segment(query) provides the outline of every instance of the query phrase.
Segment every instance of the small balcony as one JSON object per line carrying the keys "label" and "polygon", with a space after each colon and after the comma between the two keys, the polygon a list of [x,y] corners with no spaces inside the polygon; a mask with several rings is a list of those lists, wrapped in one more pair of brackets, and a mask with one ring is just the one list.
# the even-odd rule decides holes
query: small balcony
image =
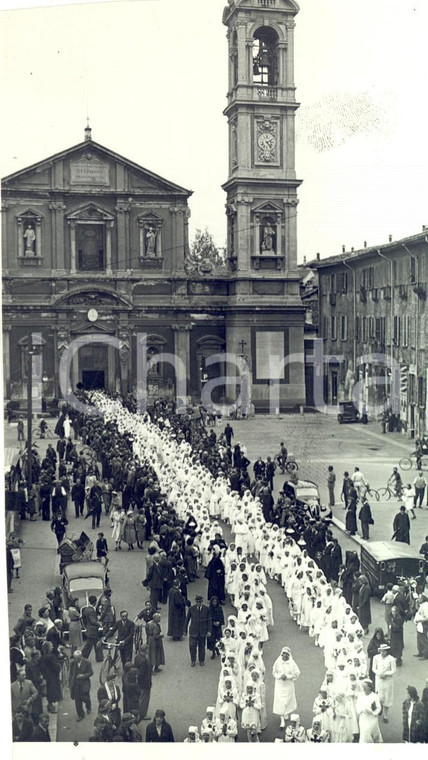
{"label": "small balcony", "polygon": [[258,99],[263,100],[276,101],[278,96],[278,88],[276,87],[265,85],[258,85],[257,88]]}

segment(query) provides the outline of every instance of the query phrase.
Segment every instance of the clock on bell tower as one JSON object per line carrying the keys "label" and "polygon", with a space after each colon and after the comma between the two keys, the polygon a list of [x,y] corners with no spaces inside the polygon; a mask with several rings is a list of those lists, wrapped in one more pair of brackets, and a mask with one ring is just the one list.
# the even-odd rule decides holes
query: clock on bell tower
{"label": "clock on bell tower", "polygon": [[[295,116],[298,106],[295,96],[294,71],[294,19],[300,8],[294,0],[229,0],[222,16],[228,39],[228,90],[226,111],[229,134],[229,156],[228,177],[223,187],[227,195],[226,209],[228,236],[229,294],[226,333],[227,354],[236,355],[245,366],[246,376],[251,378],[249,394],[256,409],[272,412],[304,403],[305,393],[304,352],[304,312],[300,296],[300,278],[297,266],[297,190],[301,182],[295,175]],[[228,374],[227,394],[234,399],[240,386],[242,395],[242,371]]]}

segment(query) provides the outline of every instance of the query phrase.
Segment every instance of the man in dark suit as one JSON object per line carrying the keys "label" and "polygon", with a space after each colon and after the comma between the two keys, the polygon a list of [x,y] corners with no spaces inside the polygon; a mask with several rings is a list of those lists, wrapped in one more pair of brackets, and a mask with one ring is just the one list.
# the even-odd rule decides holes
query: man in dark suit
{"label": "man in dark suit", "polygon": [[154,720],[148,724],[146,731],[146,743],[155,742],[168,743],[175,742],[173,732],[171,726],[165,720],[165,712],[161,709],[156,709]]}
{"label": "man in dark suit", "polygon": [[82,609],[81,614],[82,622],[85,633],[86,640],[82,648],[82,654],[85,659],[88,658],[93,648],[94,648],[97,663],[103,660],[102,648],[99,639],[99,624],[96,611],[96,605],[97,601],[96,597],[91,595],[88,600],[89,604]]}
{"label": "man in dark suit", "polygon": [[185,633],[189,632],[189,648],[191,659],[191,666],[194,667],[196,663],[196,658],[197,652],[199,657],[199,664],[204,667],[205,661],[205,647],[207,635],[211,633],[211,621],[208,607],[203,604],[203,598],[200,594],[195,597],[195,604],[189,608],[186,619],[185,629]]}
{"label": "man in dark suit", "polygon": [[119,649],[123,667],[127,662],[132,661],[133,649],[133,639],[135,626],[133,622],[128,619],[128,612],[123,609],[120,613],[120,619],[115,624],[111,630],[107,638],[110,638],[117,631],[117,642],[119,645]]}
{"label": "man in dark suit", "polygon": [[48,713],[42,713],[39,717],[39,721],[37,726],[33,730],[31,738],[31,742],[51,742],[49,731],[49,727],[50,717]]}
{"label": "man in dark suit", "polygon": [[75,702],[77,717],[77,722],[81,721],[84,717],[83,702],[86,707],[88,716],[91,712],[90,687],[91,685],[90,678],[93,674],[92,666],[88,659],[83,657],[81,650],[76,650],[70,664],[70,674],[69,678],[70,696]]}
{"label": "man in dark suit", "polygon": [[154,555],[153,561],[148,570],[146,578],[142,583],[145,587],[150,587],[150,602],[155,610],[159,609],[158,605],[161,598],[163,587],[163,578],[159,564],[160,559],[158,555]]}

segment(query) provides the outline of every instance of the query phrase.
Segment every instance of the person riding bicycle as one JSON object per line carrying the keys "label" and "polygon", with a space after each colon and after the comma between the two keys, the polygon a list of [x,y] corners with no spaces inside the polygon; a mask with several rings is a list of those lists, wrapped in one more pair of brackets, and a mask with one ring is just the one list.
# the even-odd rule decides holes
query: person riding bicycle
{"label": "person riding bicycle", "polygon": [[287,450],[283,441],[281,441],[280,444],[280,450],[275,459],[282,473],[284,474],[287,461],[287,457],[288,453]]}
{"label": "person riding bicycle", "polygon": [[403,486],[402,479],[397,467],[393,467],[393,472],[387,482],[387,485],[393,485],[396,498],[401,498],[403,491]]}

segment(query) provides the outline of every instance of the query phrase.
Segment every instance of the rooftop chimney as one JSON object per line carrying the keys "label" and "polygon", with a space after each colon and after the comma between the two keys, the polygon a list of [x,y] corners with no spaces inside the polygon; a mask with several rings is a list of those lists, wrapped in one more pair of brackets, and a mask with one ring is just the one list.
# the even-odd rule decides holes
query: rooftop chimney
{"label": "rooftop chimney", "polygon": [[364,248],[367,248],[367,241],[364,241]]}
{"label": "rooftop chimney", "polygon": [[422,231],[425,232],[427,228],[426,225],[423,225],[422,227]]}
{"label": "rooftop chimney", "polygon": [[354,251],[354,247],[351,248],[351,253],[355,252]]}
{"label": "rooftop chimney", "polygon": [[392,236],[390,233],[388,240],[389,238],[389,242],[392,242]]}
{"label": "rooftop chimney", "polygon": [[316,260],[319,261],[320,259],[320,254],[318,251],[316,255]]}
{"label": "rooftop chimney", "polygon": [[345,253],[346,249],[345,245],[342,245],[342,253]]}
{"label": "rooftop chimney", "polygon": [[304,256],[303,259],[303,264],[306,264],[306,256]]}

